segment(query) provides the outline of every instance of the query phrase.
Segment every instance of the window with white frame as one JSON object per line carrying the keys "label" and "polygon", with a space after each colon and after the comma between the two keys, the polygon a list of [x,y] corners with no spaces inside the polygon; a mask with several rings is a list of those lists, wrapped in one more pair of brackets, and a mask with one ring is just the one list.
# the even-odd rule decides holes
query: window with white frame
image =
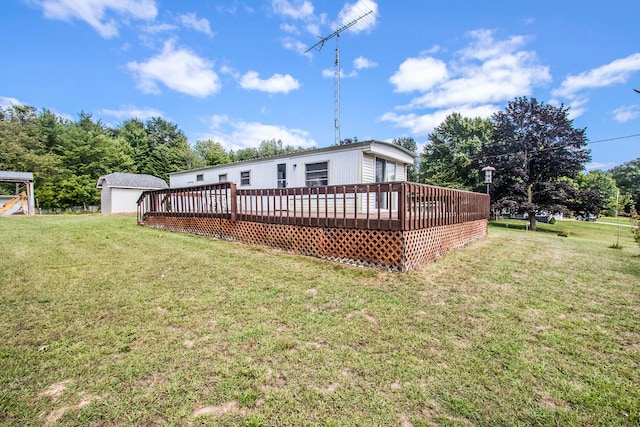
{"label": "window with white frame", "polygon": [[310,163],[305,165],[305,186],[310,187],[328,185],[328,162],[319,162],[317,163]]}
{"label": "window with white frame", "polygon": [[196,176],[196,180],[197,182],[201,182],[204,181],[204,174],[197,174]]}
{"label": "window with white frame", "polygon": [[219,181],[220,183],[224,183],[227,182],[227,175],[226,173],[224,174],[219,174]]}
{"label": "window with white frame", "polygon": [[249,186],[250,184],[250,171],[244,171],[240,173],[240,182],[241,186]]}
{"label": "window with white frame", "polygon": [[387,160],[382,158],[376,158],[375,173],[375,182],[388,182],[396,180],[396,163]]}

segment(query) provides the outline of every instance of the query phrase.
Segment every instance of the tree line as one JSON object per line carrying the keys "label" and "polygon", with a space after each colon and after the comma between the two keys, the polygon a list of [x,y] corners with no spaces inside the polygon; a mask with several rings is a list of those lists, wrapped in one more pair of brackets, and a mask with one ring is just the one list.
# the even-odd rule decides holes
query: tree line
{"label": "tree line", "polygon": [[[208,140],[198,141],[192,148],[184,134],[177,125],[158,117],[151,118],[144,122],[137,119],[129,119],[114,127],[109,127],[82,111],[75,121],[64,119],[46,109],[40,111],[30,106],[15,105],[8,108],[0,108],[0,170],[33,172],[35,181],[35,196],[39,207],[46,209],[62,209],[100,204],[100,194],[95,184],[100,176],[116,172],[149,174],[167,180],[171,172],[298,151],[303,149],[286,145],[280,140],[265,140],[256,148],[245,148],[235,151],[226,149],[218,142]],[[5,184],[4,192],[14,192],[12,187]]]}
{"label": "tree line", "polygon": [[[464,117],[458,113],[451,114],[430,134],[422,152],[417,154],[417,145],[412,137],[395,138],[393,142],[418,155],[415,164],[408,169],[409,181],[473,191],[486,191],[481,169],[489,165],[496,169],[494,181],[490,188],[493,209],[529,213],[533,219],[538,211],[612,214],[618,211],[629,213],[640,208],[640,158],[606,171],[584,171],[584,164],[591,159],[585,129],[575,129],[568,115],[569,109],[544,104],[533,98],[521,97],[509,102],[505,108],[488,119]],[[210,140],[197,141],[192,147],[177,125],[158,117],[145,120],[129,119],[114,127],[109,127],[82,111],[76,120],[66,120],[46,109],[40,111],[30,106],[13,106],[0,111],[0,170],[32,171],[35,178],[35,194],[40,207],[49,209],[99,205],[100,195],[95,186],[99,176],[115,172],[141,173],[153,175],[166,180],[170,172],[282,154],[303,150],[274,139],[262,141],[259,147],[227,150],[218,142]]]}

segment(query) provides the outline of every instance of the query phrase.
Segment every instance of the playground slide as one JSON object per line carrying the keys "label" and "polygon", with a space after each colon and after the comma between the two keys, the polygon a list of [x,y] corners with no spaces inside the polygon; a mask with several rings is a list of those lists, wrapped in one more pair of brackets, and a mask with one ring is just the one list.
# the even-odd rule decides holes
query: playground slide
{"label": "playground slide", "polygon": [[[25,208],[26,202],[27,197],[25,192],[21,192],[19,195],[11,199],[4,204],[0,209],[0,215],[9,215],[19,213],[26,214]],[[20,206],[18,208],[17,203],[20,202]]]}

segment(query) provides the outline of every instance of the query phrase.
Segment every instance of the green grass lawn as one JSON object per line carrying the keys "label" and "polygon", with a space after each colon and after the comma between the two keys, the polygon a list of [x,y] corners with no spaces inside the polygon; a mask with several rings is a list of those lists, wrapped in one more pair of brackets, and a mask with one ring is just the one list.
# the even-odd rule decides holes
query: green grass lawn
{"label": "green grass lawn", "polygon": [[[269,426],[592,425],[640,425],[640,251],[626,228],[621,231],[621,249],[608,248],[616,239],[616,227],[572,221],[540,226],[542,232],[526,232],[504,220],[490,226],[489,236],[406,275],[356,268],[274,250],[139,227],[134,216],[67,215],[61,216],[0,218],[0,422],[4,425],[179,425]],[[557,235],[558,231],[570,231],[568,239]]]}

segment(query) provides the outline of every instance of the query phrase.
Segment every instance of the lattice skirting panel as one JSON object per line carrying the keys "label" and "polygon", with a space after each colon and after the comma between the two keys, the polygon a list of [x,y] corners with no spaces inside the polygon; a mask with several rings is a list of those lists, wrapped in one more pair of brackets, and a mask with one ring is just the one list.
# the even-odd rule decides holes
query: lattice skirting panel
{"label": "lattice skirting panel", "polygon": [[389,231],[358,229],[328,228],[290,225],[268,224],[244,221],[233,221],[218,218],[176,217],[148,216],[142,223],[147,226],[172,231],[213,237],[226,240],[235,240],[251,244],[270,246],[291,252],[350,264],[383,268],[394,271],[407,271],[421,263],[438,257],[453,249],[487,235],[487,221],[483,220],[413,231]]}
{"label": "lattice skirting panel", "polygon": [[403,265],[404,271],[415,268],[421,263],[432,260],[445,254],[450,251],[463,246],[475,240],[485,237],[488,231],[488,220],[484,219],[457,224],[441,226],[424,229],[405,231],[403,236],[404,240],[404,244],[403,255],[404,253]]}

